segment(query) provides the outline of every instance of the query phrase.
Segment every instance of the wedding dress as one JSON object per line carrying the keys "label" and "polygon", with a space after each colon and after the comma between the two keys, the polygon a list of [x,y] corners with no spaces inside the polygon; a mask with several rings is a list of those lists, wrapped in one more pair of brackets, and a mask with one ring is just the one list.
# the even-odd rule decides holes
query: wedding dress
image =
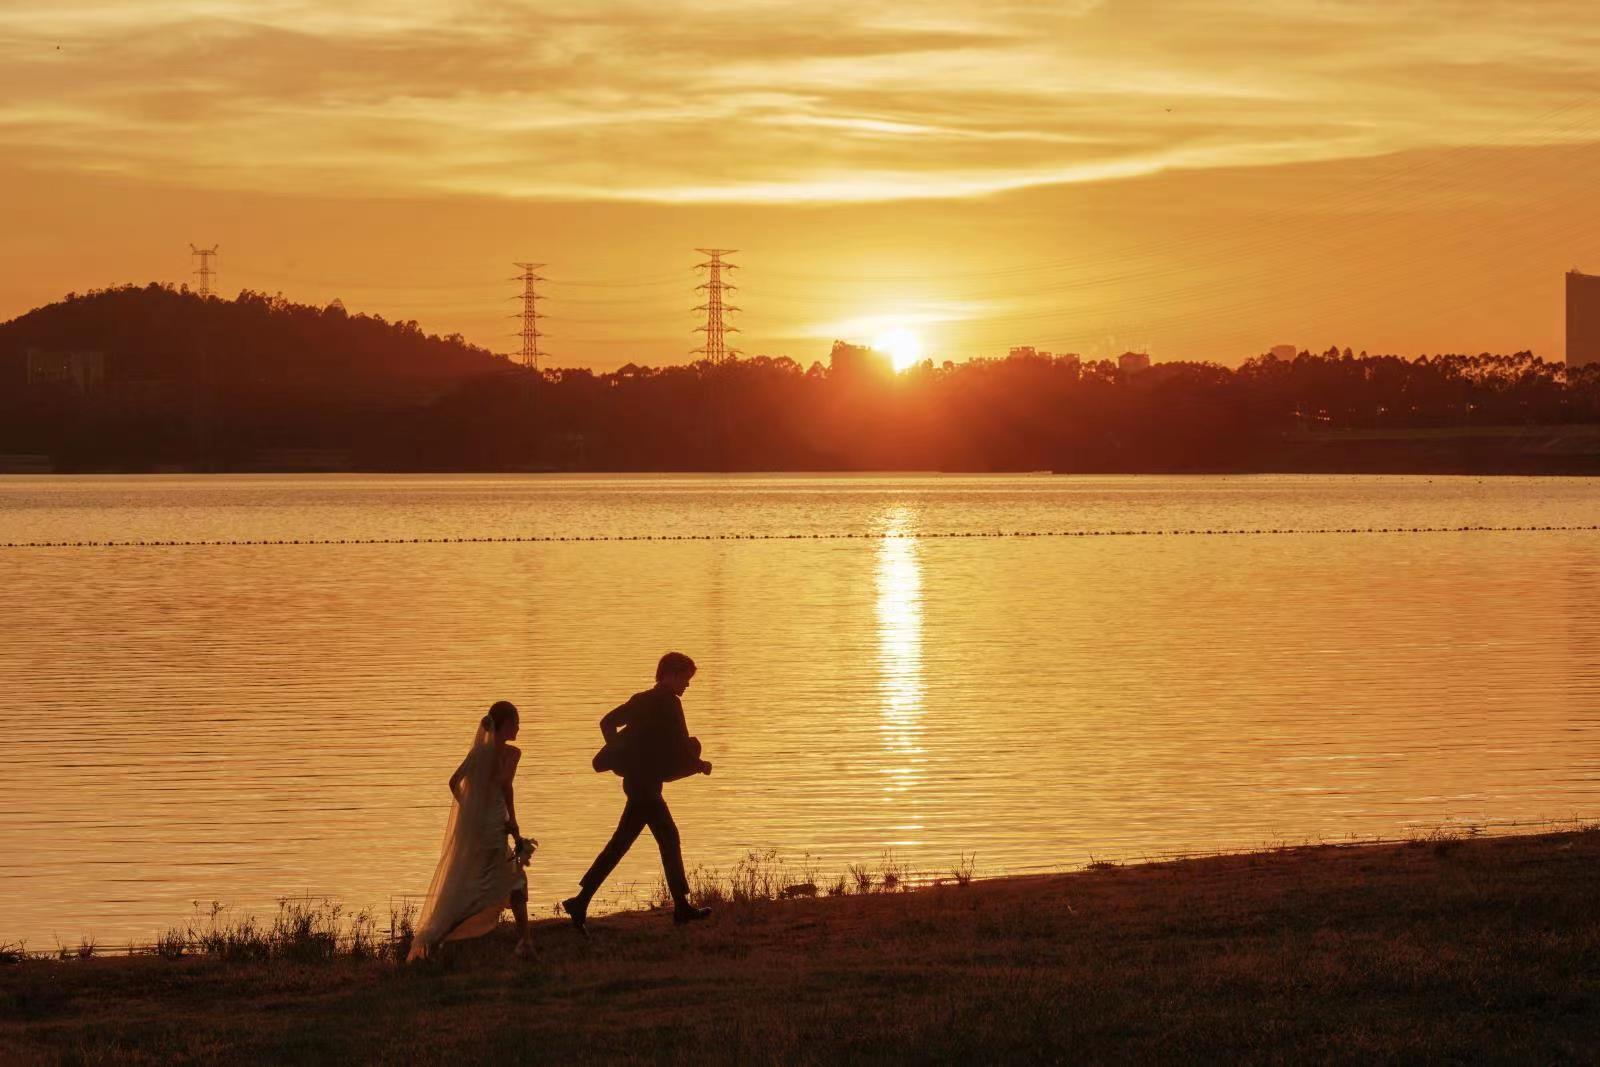
{"label": "wedding dress", "polygon": [[448,816],[441,856],[415,929],[407,961],[425,958],[442,942],[479,936],[493,930],[514,891],[526,889],[526,878],[508,841],[507,815],[497,761],[498,748],[491,720],[486,718],[478,726],[472,747],[458,771],[459,791]]}

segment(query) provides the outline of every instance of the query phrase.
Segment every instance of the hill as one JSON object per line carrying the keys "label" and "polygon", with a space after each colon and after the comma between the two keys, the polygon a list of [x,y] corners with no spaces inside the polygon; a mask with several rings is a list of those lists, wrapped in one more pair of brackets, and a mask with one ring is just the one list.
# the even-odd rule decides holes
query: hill
{"label": "hill", "polygon": [[151,283],[68,295],[64,300],[34,310],[0,326],[0,357],[8,361],[13,376],[25,372],[29,349],[44,354],[91,351],[103,353],[106,387],[143,381],[192,384],[202,379],[218,387],[316,390],[323,393],[404,391],[458,381],[504,368],[504,361],[457,336],[443,337],[423,333],[414,321],[387,322],[380,316],[350,315],[339,302],[320,308],[246,290],[235,299],[203,298],[189,291]]}
{"label": "hill", "polygon": [[140,469],[168,464],[213,469],[242,467],[273,453],[343,455],[346,459],[386,432],[384,416],[424,407],[471,381],[516,374],[520,369],[457,336],[427,335],[413,322],[349,313],[338,302],[322,309],[247,290],[232,300],[203,297],[185,290],[151,283],[75,294],[0,325],[0,452],[46,452],[65,469]]}

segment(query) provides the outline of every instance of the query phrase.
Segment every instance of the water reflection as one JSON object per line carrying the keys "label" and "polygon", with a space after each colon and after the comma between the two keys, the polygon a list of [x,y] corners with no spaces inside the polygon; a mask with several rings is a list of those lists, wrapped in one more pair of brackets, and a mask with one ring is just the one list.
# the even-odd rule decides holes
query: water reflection
{"label": "water reflection", "polygon": [[909,820],[892,827],[901,839],[886,842],[893,845],[917,843],[904,835],[920,830],[913,813],[914,801],[908,794],[922,777],[925,753],[922,743],[924,713],[922,569],[920,542],[907,535],[915,532],[912,510],[899,506],[887,512],[883,527],[886,536],[879,542],[876,575],[876,601],[879,687],[881,703],[880,729],[886,762],[884,792],[885,803],[901,802],[898,814]]}

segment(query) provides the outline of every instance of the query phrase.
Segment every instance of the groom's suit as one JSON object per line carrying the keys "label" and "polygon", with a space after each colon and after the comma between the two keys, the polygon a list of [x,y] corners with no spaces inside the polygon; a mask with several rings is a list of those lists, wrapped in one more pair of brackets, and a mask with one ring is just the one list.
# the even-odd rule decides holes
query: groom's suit
{"label": "groom's suit", "polygon": [[687,896],[688,890],[679,833],[662,794],[663,783],[691,774],[699,762],[698,746],[689,735],[680,698],[668,688],[658,687],[637,694],[602,718],[601,729],[608,737],[615,769],[621,773],[627,801],[615,832],[579,883],[592,892],[600,886],[624,856],[645,826],[649,826],[660,850],[667,885],[676,900]]}

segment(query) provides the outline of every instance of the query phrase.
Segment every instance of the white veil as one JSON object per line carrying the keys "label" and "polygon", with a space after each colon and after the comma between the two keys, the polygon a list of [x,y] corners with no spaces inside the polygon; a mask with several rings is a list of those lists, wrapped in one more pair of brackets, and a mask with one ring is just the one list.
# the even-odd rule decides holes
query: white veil
{"label": "white veil", "polygon": [[415,928],[408,961],[426,957],[463,921],[485,906],[477,897],[481,896],[480,863],[485,840],[498,831],[500,844],[504,847],[504,807],[495,783],[496,738],[492,720],[485,715],[476,729],[473,744],[454,777],[460,782],[449,811],[440,858]]}

